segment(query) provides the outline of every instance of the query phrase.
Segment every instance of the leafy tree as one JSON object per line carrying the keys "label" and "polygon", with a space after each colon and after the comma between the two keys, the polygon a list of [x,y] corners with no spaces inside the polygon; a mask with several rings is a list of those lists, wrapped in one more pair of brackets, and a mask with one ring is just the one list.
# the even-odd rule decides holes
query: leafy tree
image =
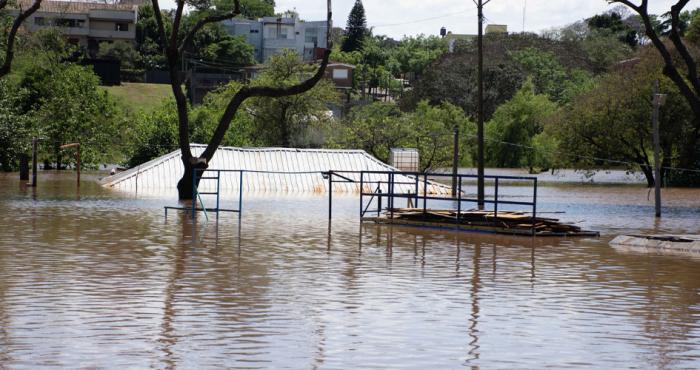
{"label": "leafy tree", "polygon": [[[415,85],[413,90],[402,99],[402,107],[407,110],[413,110],[421,100],[426,100],[434,106],[446,101],[462,108],[471,117],[475,117],[477,109],[477,65],[473,61],[472,55],[462,54],[458,55],[450,54],[433,64]],[[520,87],[524,79],[524,74],[517,64],[511,60],[492,61],[494,63],[484,64],[484,112],[486,120],[490,117],[499,105],[510,99]]]}
{"label": "leafy tree", "polygon": [[[190,108],[182,84],[182,77],[178,72],[180,62],[185,55],[193,40],[202,29],[208,25],[232,18],[241,14],[239,0],[234,0],[234,7],[232,11],[222,11],[206,1],[194,4],[189,3],[205,14],[191,27],[183,27],[182,21],[186,3],[184,0],[178,0],[177,7],[174,12],[173,21],[171,30],[166,29],[165,17],[160,11],[159,0],[152,0],[156,20],[158,27],[158,40],[167,60],[167,66],[170,73],[170,81],[178,113],[178,143],[180,148],[182,164],[184,168],[183,176],[179,181],[177,186],[180,199],[191,199],[193,187],[193,175],[196,169],[205,169],[224,139],[229,128],[238,110],[247,99],[258,97],[266,97],[277,98],[300,94],[310,90],[321,80],[324,75],[329,61],[330,51],[326,52],[319,68],[312,77],[298,84],[284,87],[252,86],[243,86],[229,101],[205,150],[197,157],[193,156],[190,146]],[[331,12],[328,8],[328,20],[329,29],[332,20],[330,18]],[[328,4],[330,9],[330,0]]]}
{"label": "leafy tree", "polygon": [[[144,69],[164,69],[166,66],[166,61],[161,49],[160,50],[158,24],[155,15],[153,5],[146,4],[139,7],[136,28],[136,37],[137,49],[141,55]],[[165,29],[170,30],[172,27],[172,20],[167,14],[162,17]]]}
{"label": "leafy tree", "polygon": [[[692,134],[694,117],[685,99],[671,81],[662,75],[663,62],[648,49],[641,54],[639,63],[606,75],[593,90],[578,97],[575,104],[570,104],[556,115],[545,130],[555,136],[561,144],[561,156],[567,156],[576,166],[610,166],[608,162],[596,160],[595,158],[603,158],[630,164],[626,166],[631,170],[641,169],[646,176],[649,187],[653,185],[652,136],[650,119],[651,105],[651,87],[654,80],[661,80],[661,92],[668,94],[668,100],[661,110],[660,118],[662,157],[662,167],[670,167],[679,163],[688,147],[695,149],[698,143]],[[668,174],[664,170],[662,177]]]}
{"label": "leafy tree", "polygon": [[695,12],[689,23],[688,28],[685,34],[686,40],[696,45],[700,45],[700,12]]}
{"label": "leafy tree", "polygon": [[0,170],[8,172],[16,169],[16,162],[21,154],[27,152],[31,134],[28,122],[27,116],[23,115],[21,110],[22,102],[26,97],[26,92],[10,85],[6,79],[0,80],[0,148]]}
{"label": "leafy tree", "polygon": [[121,62],[121,69],[132,70],[138,69],[141,65],[141,56],[131,42],[120,40],[118,40],[110,43],[104,42],[100,44],[98,53],[96,57],[111,60],[117,60]]}
{"label": "leafy tree", "polygon": [[354,5],[351,11],[347,22],[346,37],[342,46],[342,51],[349,52],[360,50],[362,47],[365,39],[369,33],[367,28],[367,24],[364,7],[361,0],[356,0]]}
{"label": "leafy tree", "polygon": [[535,89],[538,94],[545,94],[552,100],[558,103],[567,103],[583,88],[590,87],[592,78],[590,73],[586,71],[577,69],[573,70],[566,70],[551,52],[542,51],[534,48],[529,48],[512,53],[512,58],[519,63],[523,71],[527,73],[532,79]]}
{"label": "leafy tree", "polygon": [[[419,103],[414,113],[403,113],[396,104],[379,102],[353,108],[345,121],[335,131],[329,145],[344,148],[361,148],[381,160],[387,162],[391,148],[402,147],[409,147],[419,149],[422,171],[446,166],[452,162],[452,151],[453,135],[455,127],[459,127],[462,138],[472,137],[475,130],[473,123],[469,121],[461,109],[449,103],[433,106],[424,101]],[[460,146],[462,154],[466,153],[466,139]]]}
{"label": "leafy tree", "polygon": [[[3,59],[0,65],[0,78],[1,78],[8,74],[10,71],[15,51],[15,39],[20,28],[24,21],[39,9],[42,0],[36,0],[26,9],[20,9],[17,16],[15,18],[9,19],[4,14],[0,14],[1,20],[0,20],[3,24],[2,31],[0,31],[0,36],[2,36],[2,42],[0,45],[0,50],[4,51]],[[4,12],[7,6],[13,4],[7,0],[0,0],[0,12]]]}
{"label": "leafy tree", "polygon": [[50,66],[37,66],[27,72],[23,79],[21,86],[29,92],[30,110],[26,113],[31,121],[35,132],[46,139],[48,146],[53,152],[44,154],[52,157],[59,169],[62,165],[64,156],[58,146],[76,141],[83,143],[81,150],[82,159],[85,164],[96,164],[104,160],[113,160],[118,157],[118,153],[108,148],[116,148],[114,144],[121,141],[124,130],[119,128],[116,106],[109,98],[107,93],[98,89],[99,80],[89,68],[69,64],[59,64]]}
{"label": "leafy tree", "polygon": [[[700,140],[700,76],[698,75],[697,58],[691,44],[686,44],[682,37],[682,12],[690,0],[678,0],[671,8],[669,13],[670,19],[670,29],[668,33],[668,39],[673,48],[662,40],[660,34],[653,24],[653,19],[648,10],[648,0],[643,0],[639,5],[629,0],[611,0],[611,2],[625,5],[639,15],[645,26],[647,36],[664,61],[663,73],[674,83],[692,110],[695,118],[694,129],[689,134],[696,143]],[[693,159],[697,149],[692,146],[687,146],[685,151],[681,155],[682,161],[680,165],[686,167],[694,166]]]}
{"label": "leafy tree", "polygon": [[[538,162],[532,147],[534,138],[542,133],[544,128],[544,122],[557,108],[556,104],[550,101],[546,95],[535,94],[535,85],[532,80],[527,80],[513,98],[502,105],[498,108],[486,126],[486,135],[488,139],[486,147],[486,157],[490,165],[498,167],[527,167],[532,172],[536,166],[544,164]],[[542,152],[539,158],[545,158]]]}
{"label": "leafy tree", "polygon": [[624,22],[623,15],[617,11],[613,11],[604,14],[596,15],[588,19],[587,23],[589,27],[606,35],[614,36],[620,41],[633,48],[637,46],[639,38],[636,30],[628,24]]}
{"label": "leafy tree", "polygon": [[[309,145],[301,140],[313,122],[327,121],[328,104],[335,103],[339,100],[332,82],[323,79],[312,89],[302,94],[292,96],[276,98],[259,97],[252,99],[246,110],[248,114],[253,116],[256,130],[263,145],[281,146],[288,147]],[[299,83],[303,77],[313,72],[313,67],[311,68],[303,62],[297,54],[292,51],[287,51],[272,57],[268,62],[265,70],[257,80],[253,81],[253,86],[265,86],[282,87],[292,86]]]}
{"label": "leafy tree", "polygon": [[[247,19],[256,19],[264,17],[274,16],[275,0],[241,0],[240,3],[241,16]],[[232,12],[235,7],[234,0],[215,0],[214,3],[218,10],[226,12]]]}

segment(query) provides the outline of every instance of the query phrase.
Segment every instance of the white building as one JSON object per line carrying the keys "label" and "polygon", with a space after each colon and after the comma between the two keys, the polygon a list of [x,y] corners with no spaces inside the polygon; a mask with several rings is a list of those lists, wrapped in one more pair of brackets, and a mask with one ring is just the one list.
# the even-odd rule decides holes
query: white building
{"label": "white building", "polygon": [[320,57],[318,50],[327,48],[327,21],[302,21],[296,18],[286,17],[282,18],[272,17],[265,17],[258,20],[232,19],[221,22],[229,33],[235,36],[245,36],[248,43],[255,47],[255,58],[257,62],[263,63],[272,56],[286,49],[294,50],[306,60],[312,60]]}
{"label": "white building", "polygon": [[[90,2],[56,1],[45,0],[41,2],[41,7],[24,22],[24,27],[30,32],[52,27],[60,30],[70,42],[85,47],[90,51],[97,51],[101,42],[109,42],[117,40],[122,40],[134,42],[138,10],[138,5],[128,4],[110,4],[103,2]],[[18,5],[25,9],[31,5],[34,0],[19,0]],[[15,15],[18,10],[14,10]]]}

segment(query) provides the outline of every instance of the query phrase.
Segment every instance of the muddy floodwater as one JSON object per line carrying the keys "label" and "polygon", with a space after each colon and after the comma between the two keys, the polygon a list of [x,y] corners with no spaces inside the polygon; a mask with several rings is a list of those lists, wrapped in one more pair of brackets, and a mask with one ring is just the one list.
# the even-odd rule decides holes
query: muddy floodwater
{"label": "muddy floodwater", "polygon": [[700,369],[700,259],[629,253],[612,248],[607,243],[617,234],[651,232],[700,233],[700,190],[669,189],[664,192],[664,218],[657,222],[653,216],[653,194],[640,187],[612,186],[561,186],[540,188],[539,209],[554,216],[601,232],[601,238],[573,239],[533,239],[360,224],[358,198],[347,196],[335,197],[332,227],[328,228],[326,196],[285,196],[245,195],[243,218],[223,213],[219,221],[193,223],[184,213],[172,213],[165,220],[162,206],[178,204],[172,194],[130,195],[103,189],[86,175],[78,194],[72,174],[41,174],[38,190],[20,186],[16,173],[0,177],[0,369],[79,368],[121,369],[320,368],[329,369],[582,368]]}

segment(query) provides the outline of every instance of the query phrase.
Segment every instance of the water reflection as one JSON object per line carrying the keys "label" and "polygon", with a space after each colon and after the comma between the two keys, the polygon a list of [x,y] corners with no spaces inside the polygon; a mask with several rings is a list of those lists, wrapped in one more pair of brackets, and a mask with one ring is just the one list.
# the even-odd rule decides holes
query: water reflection
{"label": "water reflection", "polygon": [[[2,213],[0,241],[0,368],[77,367],[114,368],[294,368],[535,368],[546,367],[622,368],[630,367],[697,368],[700,363],[700,260],[622,253],[606,245],[616,230],[626,229],[637,211],[593,217],[595,210],[576,203],[574,218],[586,218],[590,224],[606,225],[601,239],[534,239],[358,224],[355,199],[338,197],[332,227],[328,226],[325,198],[262,197],[246,199],[247,212],[241,217],[229,213],[205,223],[201,214],[195,223],[187,212],[173,212],[164,220],[162,205],[175,203],[172,199],[123,197],[97,187],[83,186],[77,201],[73,180],[42,184],[33,199],[31,190],[12,185],[0,176],[0,209]],[[699,232],[697,223],[668,223],[696,212],[686,206],[651,227]],[[562,199],[550,199],[548,204],[558,204]]]}

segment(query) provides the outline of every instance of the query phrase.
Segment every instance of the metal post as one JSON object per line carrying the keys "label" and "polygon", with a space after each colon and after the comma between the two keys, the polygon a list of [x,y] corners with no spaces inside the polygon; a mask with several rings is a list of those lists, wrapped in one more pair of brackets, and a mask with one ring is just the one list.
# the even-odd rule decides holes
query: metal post
{"label": "metal post", "polygon": [[425,215],[427,212],[427,194],[428,196],[427,190],[428,178],[426,173],[424,176],[424,184],[423,203],[423,214]]}
{"label": "metal post", "polygon": [[389,196],[388,200],[390,213],[390,217],[393,221],[394,207],[394,197],[395,193],[394,188],[394,174],[393,172],[389,174]]}
{"label": "metal post", "polygon": [[477,156],[478,168],[477,191],[478,206],[482,210],[485,203],[484,178],[485,174],[484,167],[484,115],[483,92],[484,87],[483,80],[483,22],[484,18],[483,13],[483,6],[487,4],[490,0],[474,0],[477,6],[478,14],[478,34],[477,38],[478,52],[478,71],[477,75],[478,85],[477,123],[477,133],[478,145]]}
{"label": "metal post", "polygon": [[328,211],[328,215],[329,223],[332,218],[332,203],[333,181],[332,177],[333,175],[332,171],[328,171],[328,190],[329,198]]}
{"label": "metal post", "polygon": [[534,178],[534,184],[533,205],[533,214],[532,222],[533,228],[532,226],[532,231],[533,237],[536,233],[536,220],[537,202],[538,182],[537,178]]}
{"label": "metal post", "polygon": [[495,179],[495,186],[494,205],[494,219],[497,220],[498,212],[498,208],[499,188],[499,179],[497,176]]}
{"label": "metal post", "polygon": [[37,176],[38,166],[37,162],[38,160],[37,156],[38,144],[38,140],[35,136],[32,140],[32,179],[31,186],[36,188],[37,184]]}
{"label": "metal post", "polygon": [[360,175],[360,218],[362,218],[364,216],[363,211],[363,206],[364,178],[364,172],[361,172]]}
{"label": "metal post", "polygon": [[382,195],[381,182],[378,187],[378,203],[377,216],[378,218],[381,214],[382,204]]}
{"label": "metal post", "polygon": [[455,125],[454,129],[453,152],[452,175],[453,175],[452,182],[452,196],[455,197],[457,190],[458,173],[459,151],[459,126]]}
{"label": "metal post", "polygon": [[242,209],[243,189],[243,179],[244,171],[242,170],[240,171],[239,184],[239,210],[238,208],[239,214],[239,218],[242,213]]}
{"label": "metal post", "polygon": [[217,220],[219,216],[220,202],[220,178],[221,172],[219,169],[217,172],[217,188],[216,193],[217,191],[216,198],[216,208]]}
{"label": "metal post", "polygon": [[665,95],[659,93],[659,82],[657,79],[653,85],[653,111],[652,115],[654,152],[654,172],[655,194],[655,218],[661,218],[661,174],[660,151],[659,117],[659,110],[664,101]]}
{"label": "metal post", "polygon": [[415,175],[415,195],[414,208],[418,208],[419,204],[419,175],[417,172]]}
{"label": "metal post", "polygon": [[457,223],[459,224],[461,223],[460,218],[461,220],[462,191],[461,192],[462,181],[462,177],[460,174],[458,177],[458,182],[457,186],[458,188],[457,195],[458,199],[457,212]]}
{"label": "metal post", "polygon": [[196,186],[197,168],[193,168],[192,183],[192,218],[194,219],[196,216],[196,211],[197,193]]}

